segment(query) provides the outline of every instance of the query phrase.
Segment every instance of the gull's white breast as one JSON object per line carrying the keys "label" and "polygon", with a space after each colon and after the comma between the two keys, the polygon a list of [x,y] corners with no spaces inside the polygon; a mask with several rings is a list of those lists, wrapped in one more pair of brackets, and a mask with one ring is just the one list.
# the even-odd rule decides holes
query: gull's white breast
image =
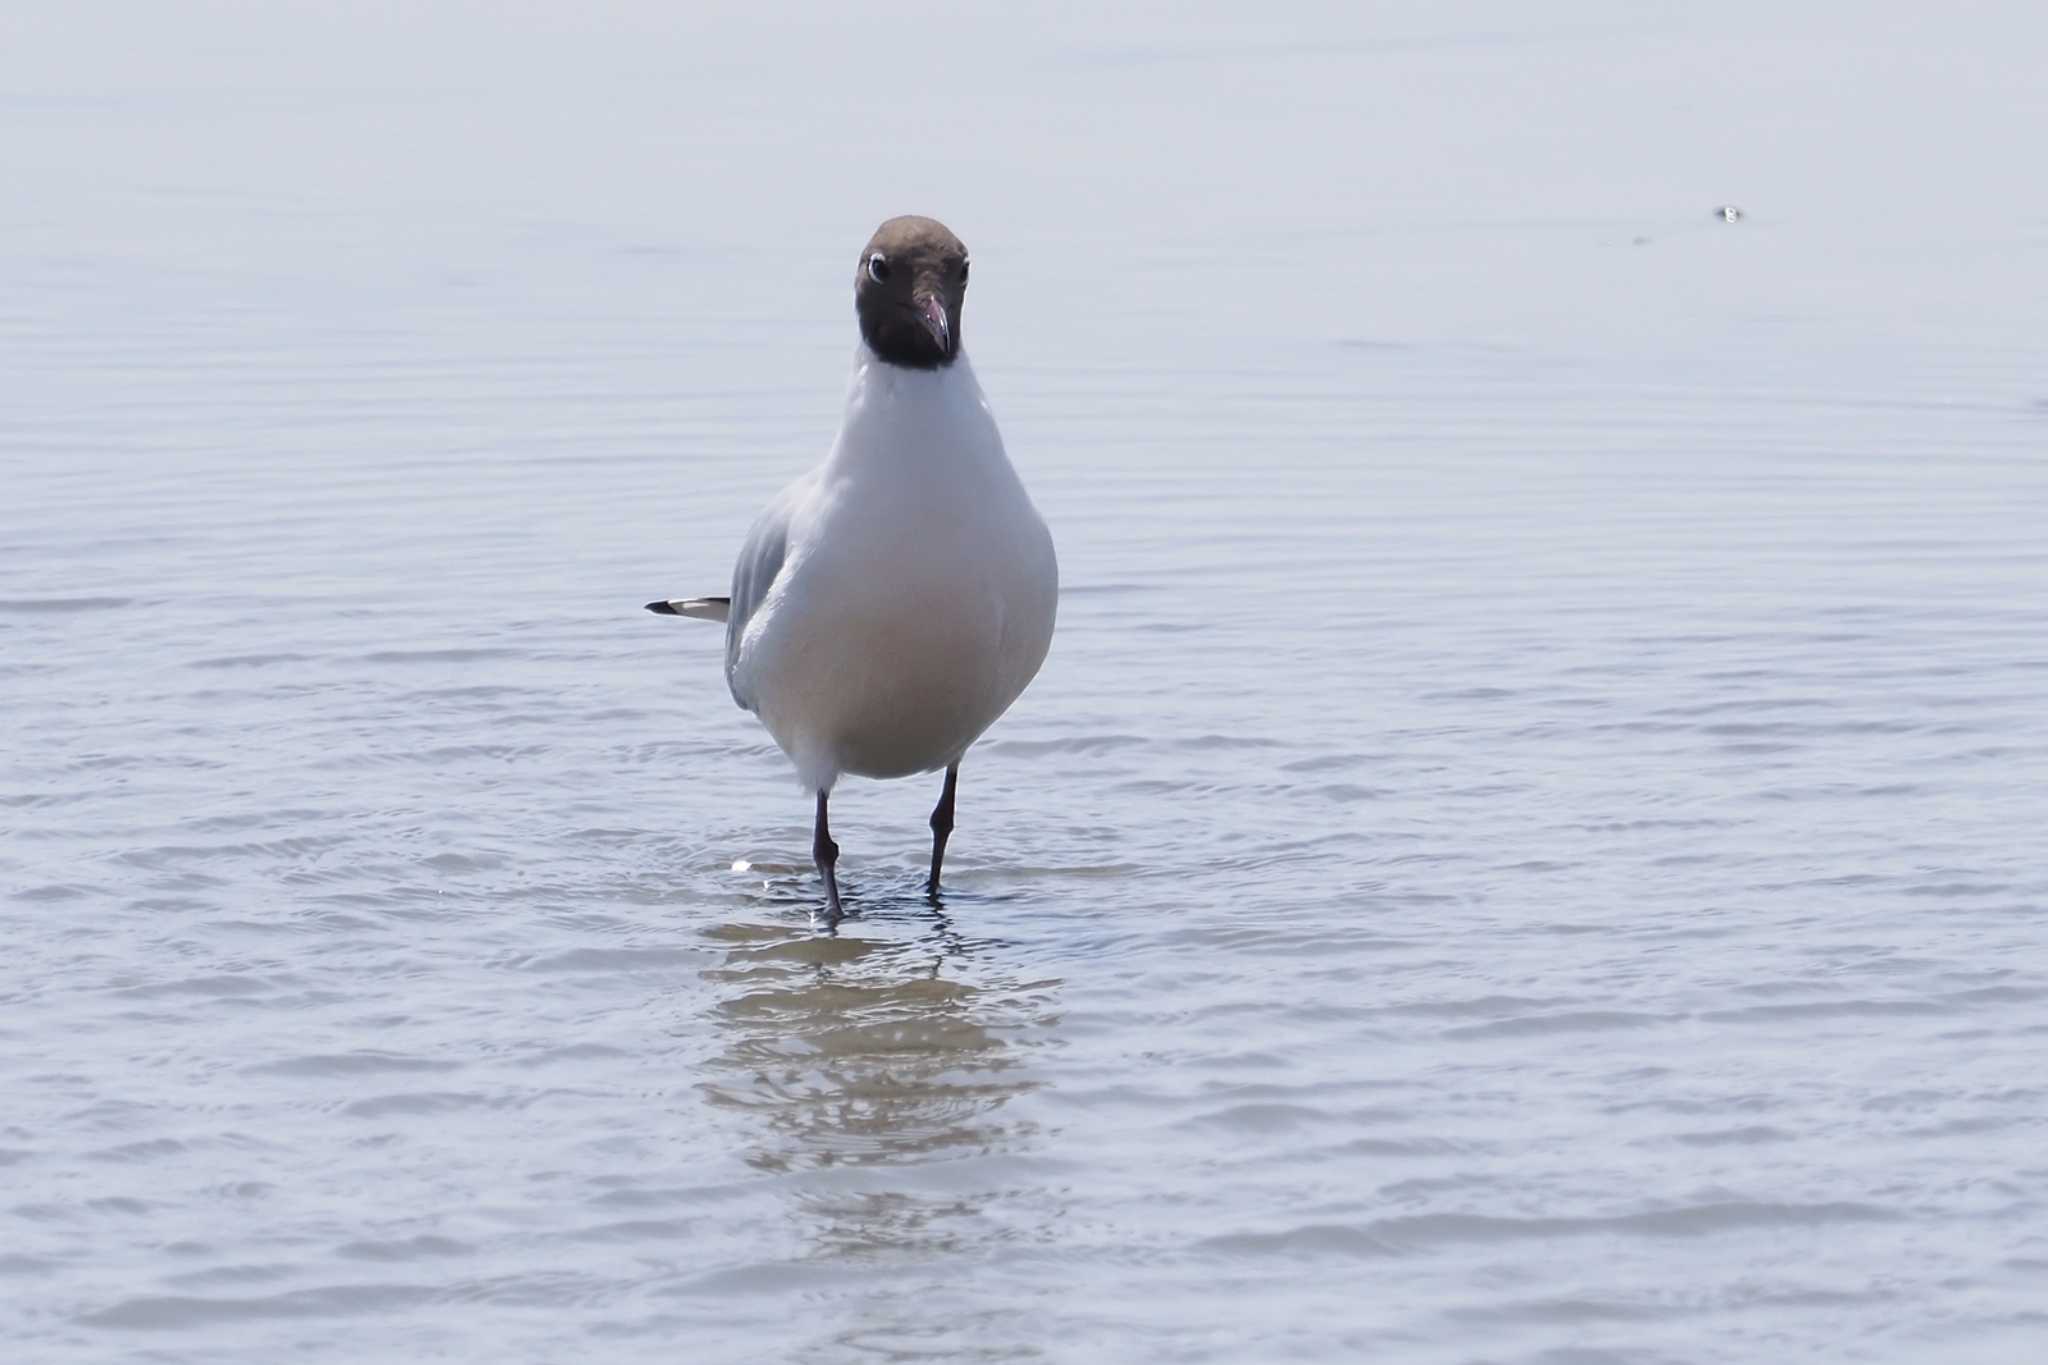
{"label": "gull's white breast", "polygon": [[1014,702],[1035,675],[1049,647],[1057,604],[1057,568],[1051,537],[1007,458],[993,416],[964,356],[946,369],[919,371],[882,364],[861,348],[840,433],[824,465],[787,490],[755,529],[786,534],[780,570],[728,651],[734,695],[758,714],[808,785],[826,790],[840,773],[889,778],[951,765]]}

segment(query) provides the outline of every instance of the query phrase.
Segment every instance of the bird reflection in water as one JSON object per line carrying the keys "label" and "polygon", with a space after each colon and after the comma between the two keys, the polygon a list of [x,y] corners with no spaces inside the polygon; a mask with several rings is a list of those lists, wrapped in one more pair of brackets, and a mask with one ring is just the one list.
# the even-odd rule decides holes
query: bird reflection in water
{"label": "bird reflection in water", "polygon": [[[1031,1055],[1054,1040],[1056,980],[1024,980],[1007,971],[1003,944],[965,937],[941,907],[872,910],[834,936],[785,923],[726,923],[708,932],[726,955],[706,976],[722,990],[717,1012],[728,1041],[713,1061],[719,1075],[702,1086],[711,1103],[749,1111],[761,1119],[761,1140],[745,1156],[756,1171],[787,1176],[815,1255],[829,1259],[954,1251],[980,1239],[1020,1236],[1038,1219],[1016,1216],[1048,1196],[1024,1171],[1039,1130],[1015,1105],[1038,1086]],[[997,1199],[1005,1206],[1001,1226],[987,1225],[982,1210]]]}

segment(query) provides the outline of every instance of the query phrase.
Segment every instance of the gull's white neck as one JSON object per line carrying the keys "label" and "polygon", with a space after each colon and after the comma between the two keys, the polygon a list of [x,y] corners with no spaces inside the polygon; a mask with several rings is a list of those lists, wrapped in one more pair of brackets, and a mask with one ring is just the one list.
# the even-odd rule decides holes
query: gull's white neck
{"label": "gull's white neck", "polygon": [[992,459],[1006,461],[995,421],[969,361],[963,352],[951,365],[932,369],[917,369],[887,364],[863,343],[857,347],[843,423],[827,467],[845,472],[881,464],[899,466]]}

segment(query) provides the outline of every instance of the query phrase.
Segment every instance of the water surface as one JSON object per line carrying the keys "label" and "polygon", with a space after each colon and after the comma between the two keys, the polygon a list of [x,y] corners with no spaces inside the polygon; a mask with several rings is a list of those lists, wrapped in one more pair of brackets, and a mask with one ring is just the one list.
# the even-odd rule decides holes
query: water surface
{"label": "water surface", "polygon": [[[854,10],[792,24],[692,7],[439,9],[93,6],[12,19],[0,66],[8,289],[0,297],[0,937],[0,1337],[14,1360],[878,1360],[1596,1362],[2021,1360],[2043,1339],[2048,710],[2047,199],[2023,141],[2046,122],[2037,21],[2017,6],[1936,19],[1897,5],[1842,29],[1739,3],[1688,15],[1586,4],[1318,13]],[[1063,555],[1061,627],[1044,674],[965,765],[944,906],[916,894],[936,781],[847,785],[833,807],[857,918],[821,933],[805,796],[720,679],[718,631],[639,612],[649,596],[718,590],[751,512],[830,441],[849,360],[853,255],[877,219],[902,210],[944,215],[976,251],[965,338]]]}

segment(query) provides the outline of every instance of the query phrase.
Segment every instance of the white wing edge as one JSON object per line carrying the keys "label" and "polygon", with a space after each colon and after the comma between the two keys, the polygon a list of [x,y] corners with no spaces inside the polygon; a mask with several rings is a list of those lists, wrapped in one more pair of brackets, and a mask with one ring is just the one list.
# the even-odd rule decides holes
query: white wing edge
{"label": "white wing edge", "polygon": [[730,609],[730,598],[720,596],[661,600],[646,604],[646,609],[657,614],[673,615],[723,623],[727,621]]}

